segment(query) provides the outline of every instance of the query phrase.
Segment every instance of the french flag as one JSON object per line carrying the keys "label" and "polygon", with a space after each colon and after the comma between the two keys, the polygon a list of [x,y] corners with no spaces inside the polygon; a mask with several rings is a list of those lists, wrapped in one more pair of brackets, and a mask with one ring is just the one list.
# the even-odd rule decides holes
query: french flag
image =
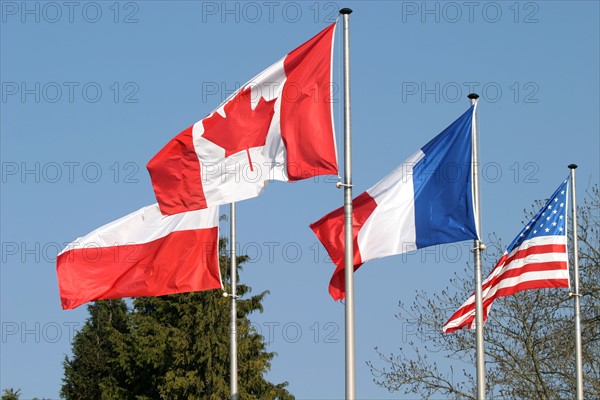
{"label": "french flag", "polygon": [[222,284],[219,266],[218,241],[218,207],[166,216],[162,216],[157,203],[139,210],[101,227],[69,244],[57,257],[57,273],[62,309],[72,309],[92,300],[145,296],[154,296],[222,288]]}
{"label": "french flag", "polygon": [[[384,257],[403,253],[429,246],[478,238],[474,212],[472,177],[472,130],[476,104],[432,140],[396,168],[382,180],[353,200],[353,227],[354,269],[358,269],[364,262]],[[337,267],[330,281],[329,292],[335,300],[345,299],[344,258],[344,210],[341,206],[310,226]]]}

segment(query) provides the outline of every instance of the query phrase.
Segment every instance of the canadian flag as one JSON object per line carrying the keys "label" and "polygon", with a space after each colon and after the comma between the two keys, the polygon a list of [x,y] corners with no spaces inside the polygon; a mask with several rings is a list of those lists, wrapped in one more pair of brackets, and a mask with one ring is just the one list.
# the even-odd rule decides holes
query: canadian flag
{"label": "canadian flag", "polygon": [[[442,132],[396,168],[383,179],[353,200],[353,226],[354,270],[358,269],[366,261],[407,252],[429,246],[478,238],[472,196],[471,162],[472,152],[472,121],[476,106],[472,107]],[[344,221],[344,210],[341,206],[310,226],[327,251],[336,268],[329,285],[329,292],[336,301],[345,298]]]}
{"label": "canadian flag", "polygon": [[295,181],[321,175],[338,173],[332,113],[332,55],[335,24],[332,24],[244,85],[207,117],[181,132],[153,157],[147,165],[160,209],[166,215],[225,204],[258,196],[270,180]]}
{"label": "canadian flag", "polygon": [[71,309],[92,300],[143,296],[156,296],[202,290],[222,288],[218,256],[218,207],[167,216],[163,216],[155,203],[101,227],[87,235],[72,242],[57,256],[57,273],[61,300],[63,309]]}

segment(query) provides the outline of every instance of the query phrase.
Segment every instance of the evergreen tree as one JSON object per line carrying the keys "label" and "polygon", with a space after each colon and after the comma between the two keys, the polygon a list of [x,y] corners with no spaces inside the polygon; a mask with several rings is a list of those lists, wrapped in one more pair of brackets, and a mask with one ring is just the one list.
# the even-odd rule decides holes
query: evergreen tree
{"label": "evergreen tree", "polygon": [[125,347],[129,326],[126,303],[120,299],[94,302],[88,306],[89,318],[81,330],[76,334],[73,344],[73,358],[66,357],[64,363],[65,374],[60,395],[67,399],[119,399],[124,389],[118,386],[124,382],[124,376],[119,359]]}
{"label": "evergreen tree", "polygon": [[4,389],[1,399],[2,400],[19,400],[20,396],[20,389],[15,390],[12,388],[8,388],[10,389]]}
{"label": "evergreen tree", "polygon": [[[65,379],[61,395],[68,399],[129,399],[134,400],[157,399],[224,399],[230,396],[229,382],[230,300],[222,296],[222,292],[215,290],[158,297],[136,298],[130,311],[124,306],[124,326],[107,323],[103,331],[97,328],[100,319],[91,312],[99,307],[103,308],[103,301],[96,302],[90,309],[91,317],[74,339],[73,358],[65,360]],[[248,315],[255,311],[262,312],[262,301],[267,292],[248,297],[252,288],[238,283],[238,330],[239,399],[293,399],[286,389],[287,383],[272,384],[263,377],[270,368],[274,353],[267,352],[264,338],[251,327]],[[221,272],[226,289],[229,293],[230,261],[226,251],[227,241],[222,238],[219,243]],[[248,259],[245,255],[237,258],[238,267]]]}
{"label": "evergreen tree", "polygon": [[[14,388],[3,389],[3,393],[0,399],[3,400],[19,400],[20,398],[21,393],[20,389],[15,390]],[[31,400],[50,400],[48,399],[40,399],[36,397],[35,397]]]}

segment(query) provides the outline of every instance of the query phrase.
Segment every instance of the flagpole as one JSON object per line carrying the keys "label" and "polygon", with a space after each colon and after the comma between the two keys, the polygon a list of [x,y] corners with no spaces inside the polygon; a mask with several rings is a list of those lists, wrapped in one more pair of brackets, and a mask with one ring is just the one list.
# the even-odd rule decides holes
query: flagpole
{"label": "flagpole", "polygon": [[580,312],[580,304],[579,277],[578,246],[578,232],[577,217],[576,194],[576,175],[575,171],[577,164],[571,164],[567,166],[570,170],[571,186],[572,212],[572,239],[574,275],[574,293],[569,294],[574,297],[575,331],[576,374],[576,400],[583,400],[583,376],[582,353],[582,346]]}
{"label": "flagpole", "polygon": [[228,296],[231,298],[230,333],[230,380],[231,400],[238,400],[238,377],[237,342],[237,307],[236,303],[237,295],[237,277],[236,242],[236,202],[230,204],[230,274],[231,292]]}
{"label": "flagpole", "polygon": [[[479,240],[475,238],[474,243],[474,263],[475,285],[475,307],[476,341],[476,364],[477,386],[477,400],[485,400],[485,359],[484,346],[483,321],[482,282],[481,251],[485,249],[485,245]],[[477,124],[476,109],[473,115],[472,134],[472,167],[473,193],[475,213],[475,219],[478,235],[481,235],[481,216],[479,187],[478,160],[478,145]],[[476,93],[472,93],[468,95],[471,105],[476,105],[479,97]]]}
{"label": "flagpole", "polygon": [[345,386],[346,400],[355,400],[355,357],[354,302],[354,283],[353,278],[354,268],[353,241],[352,228],[353,224],[352,219],[352,179],[351,146],[350,101],[350,66],[349,43],[349,16],[353,11],[349,8],[344,8],[339,11],[343,18],[344,23],[343,30],[343,46],[344,52],[343,56],[344,104],[344,184],[344,221],[345,243],[345,350],[346,357],[345,368]]}

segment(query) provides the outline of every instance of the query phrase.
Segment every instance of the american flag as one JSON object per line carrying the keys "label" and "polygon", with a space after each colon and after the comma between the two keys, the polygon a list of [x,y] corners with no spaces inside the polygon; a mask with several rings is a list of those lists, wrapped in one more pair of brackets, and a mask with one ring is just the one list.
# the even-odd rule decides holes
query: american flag
{"label": "american flag", "polygon": [[[567,180],[565,180],[554,193],[544,206],[522,230],[509,246],[490,274],[482,283],[482,294],[484,315],[483,320],[485,321],[494,300],[499,297],[508,296],[522,290],[546,288],[569,288],[569,281],[567,243]],[[467,300],[452,316],[443,327],[443,332],[448,333],[462,328],[475,329],[475,297],[473,293]]]}

